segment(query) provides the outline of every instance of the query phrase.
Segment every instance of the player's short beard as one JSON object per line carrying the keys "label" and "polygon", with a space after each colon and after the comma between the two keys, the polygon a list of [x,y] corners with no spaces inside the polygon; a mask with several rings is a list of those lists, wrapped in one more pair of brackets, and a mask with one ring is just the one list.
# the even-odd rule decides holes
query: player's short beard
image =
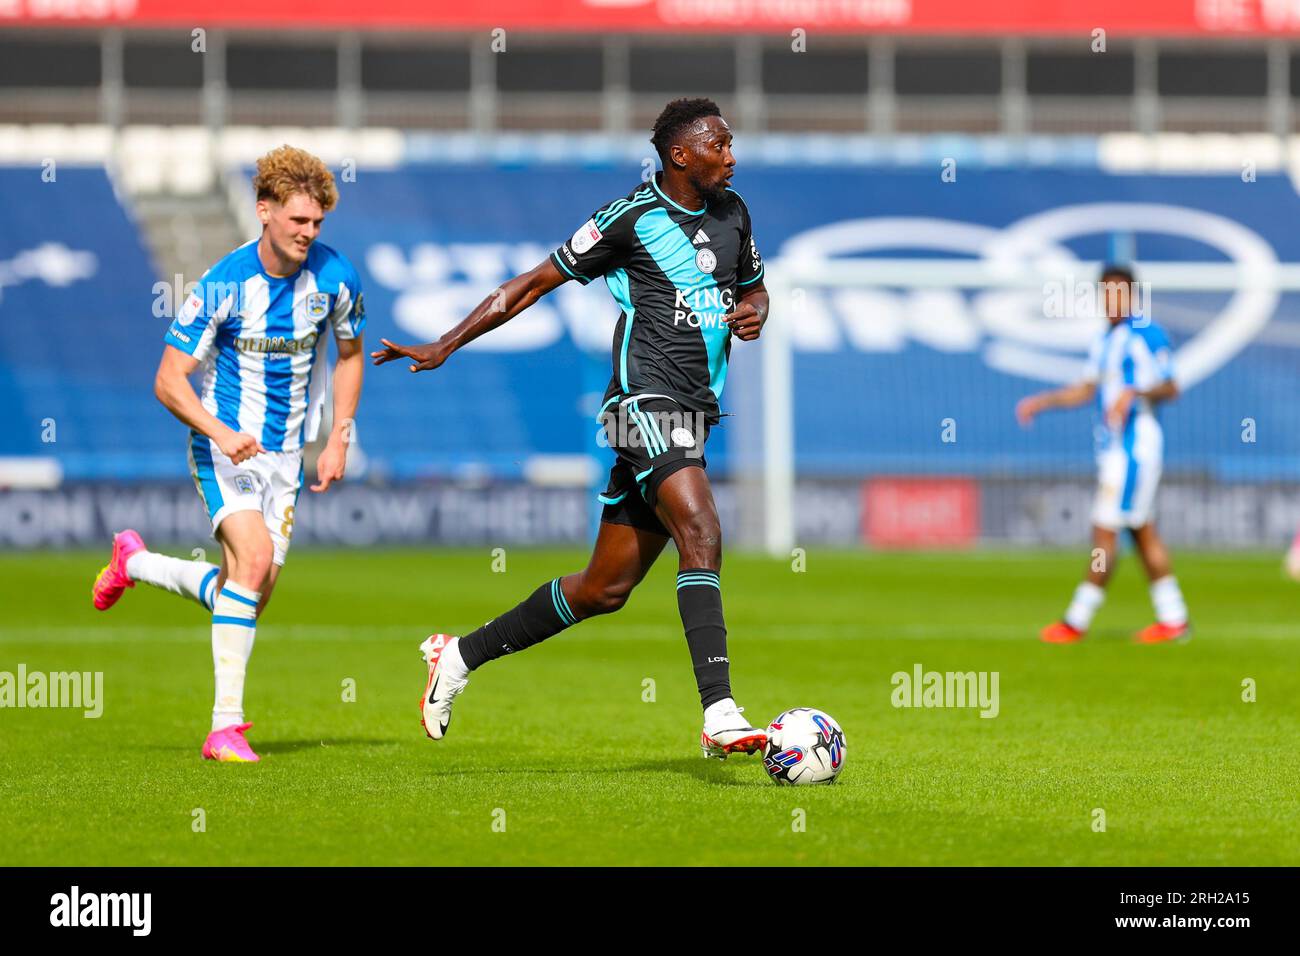
{"label": "player's short beard", "polygon": [[726,196],[726,182],[705,182],[692,177],[692,185],[697,193],[706,204],[712,204],[722,201]]}

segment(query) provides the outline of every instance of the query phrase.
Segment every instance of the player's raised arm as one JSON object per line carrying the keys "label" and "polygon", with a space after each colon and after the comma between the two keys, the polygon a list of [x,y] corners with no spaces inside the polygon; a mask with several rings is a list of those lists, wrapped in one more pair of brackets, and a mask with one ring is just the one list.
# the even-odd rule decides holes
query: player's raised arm
{"label": "player's raised arm", "polygon": [[384,348],[371,353],[374,365],[379,365],[403,357],[412,360],[411,372],[433,370],[443,364],[452,353],[482,335],[500,326],[532,305],[543,296],[568,280],[548,258],[532,270],[511,279],[480,302],[465,319],[435,342],[416,346],[399,345],[384,339],[380,340]]}
{"label": "player's raised arm", "polygon": [[1096,381],[1086,380],[1075,384],[1056,389],[1044,391],[1024,398],[1016,405],[1016,416],[1022,426],[1028,426],[1036,415],[1043,411],[1060,408],[1073,408],[1086,404],[1094,399],[1096,394]]}
{"label": "player's raised arm", "polygon": [[205,409],[190,383],[188,378],[199,365],[199,361],[173,345],[167,344],[155,378],[155,395],[172,414],[189,427],[211,439],[233,463],[238,464],[265,450],[255,436],[233,430],[223,423]]}

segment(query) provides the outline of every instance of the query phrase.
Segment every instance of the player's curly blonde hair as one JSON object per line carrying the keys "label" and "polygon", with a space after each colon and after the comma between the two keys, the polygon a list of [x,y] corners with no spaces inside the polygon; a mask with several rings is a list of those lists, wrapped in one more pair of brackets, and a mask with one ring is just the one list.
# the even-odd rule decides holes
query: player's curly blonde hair
{"label": "player's curly blonde hair", "polygon": [[319,158],[302,149],[284,145],[273,150],[258,160],[253,185],[258,200],[273,200],[281,204],[286,203],[292,195],[301,192],[315,200],[325,212],[332,210],[337,203],[338,193],[332,173]]}

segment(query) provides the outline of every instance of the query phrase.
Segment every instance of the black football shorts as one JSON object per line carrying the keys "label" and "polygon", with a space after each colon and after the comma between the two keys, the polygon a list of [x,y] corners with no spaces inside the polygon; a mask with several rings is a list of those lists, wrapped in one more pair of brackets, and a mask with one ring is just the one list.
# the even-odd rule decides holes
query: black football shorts
{"label": "black football shorts", "polygon": [[617,455],[605,492],[598,496],[604,506],[601,521],[625,525],[669,537],[669,533],[654,511],[658,488],[666,478],[682,468],[695,466],[705,468],[704,448],[710,430],[704,413],[686,411],[673,399],[663,395],[640,394],[613,401],[600,413],[606,439]]}

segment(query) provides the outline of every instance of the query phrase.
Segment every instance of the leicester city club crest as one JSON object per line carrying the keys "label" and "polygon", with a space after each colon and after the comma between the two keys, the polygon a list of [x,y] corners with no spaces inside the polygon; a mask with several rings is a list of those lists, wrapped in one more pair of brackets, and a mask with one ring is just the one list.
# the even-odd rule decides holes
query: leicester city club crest
{"label": "leicester city club crest", "polygon": [[313,292],[308,295],[307,300],[307,312],[309,317],[313,319],[318,319],[323,318],[327,315],[328,309],[328,293],[320,292]]}

